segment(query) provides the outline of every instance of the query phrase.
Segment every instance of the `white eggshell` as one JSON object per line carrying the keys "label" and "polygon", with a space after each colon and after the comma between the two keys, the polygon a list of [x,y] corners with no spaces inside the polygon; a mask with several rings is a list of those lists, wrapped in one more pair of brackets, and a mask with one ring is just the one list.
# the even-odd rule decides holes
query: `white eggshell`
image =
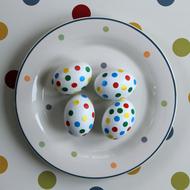
{"label": "white eggshell", "polygon": [[66,105],[64,113],[64,119],[65,125],[68,129],[69,133],[75,136],[83,136],[90,132],[90,131],[93,127],[95,116],[94,107],[92,103],[89,98],[85,95],[81,94],[77,95],[76,95],[70,99]]}
{"label": "white eggshell", "polygon": [[102,123],[102,129],[104,134],[108,137],[112,139],[118,139],[126,135],[127,135],[133,131],[133,127],[132,126],[134,125],[136,117],[135,113],[136,113],[135,109],[132,103],[126,100],[122,100],[116,102],[107,109],[103,116]]}
{"label": "white eggshell", "polygon": [[111,100],[118,100],[121,98],[125,98],[131,94],[135,89],[136,87],[136,82],[137,84],[135,77],[133,76],[129,73],[123,70],[120,69],[116,71],[110,71],[99,74],[95,80],[94,87],[97,94],[104,99]]}
{"label": "white eggshell", "polygon": [[61,93],[64,94],[73,94],[80,91],[83,87],[87,86],[91,79],[92,75],[92,69],[90,66],[90,65],[83,63],[82,63],[73,64],[73,65],[69,67],[61,67],[53,74],[52,81],[51,81],[53,86]]}

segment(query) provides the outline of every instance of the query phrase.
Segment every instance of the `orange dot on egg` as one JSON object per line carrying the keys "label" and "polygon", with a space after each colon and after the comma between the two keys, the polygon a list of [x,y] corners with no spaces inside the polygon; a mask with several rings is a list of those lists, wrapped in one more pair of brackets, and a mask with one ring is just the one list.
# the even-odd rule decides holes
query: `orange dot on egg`
{"label": "orange dot on egg", "polygon": [[146,58],[150,57],[151,53],[149,51],[145,51],[144,54],[145,59]]}
{"label": "orange dot on egg", "polygon": [[111,168],[116,169],[118,167],[117,163],[113,162],[111,164]]}
{"label": "orange dot on egg", "polygon": [[28,82],[29,80],[30,82],[31,78],[29,75],[25,75],[24,78],[24,80]]}

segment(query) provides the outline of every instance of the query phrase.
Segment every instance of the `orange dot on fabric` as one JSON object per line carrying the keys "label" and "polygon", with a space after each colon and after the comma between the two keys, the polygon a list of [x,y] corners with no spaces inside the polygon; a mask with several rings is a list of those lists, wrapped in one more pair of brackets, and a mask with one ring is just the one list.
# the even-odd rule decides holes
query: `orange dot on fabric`
{"label": "orange dot on fabric", "polygon": [[8,28],[5,23],[1,22],[0,23],[0,40],[2,40],[6,38],[8,34]]}
{"label": "orange dot on fabric", "polygon": [[31,78],[29,75],[25,75],[24,78],[24,80],[28,82],[29,80],[30,82]]}
{"label": "orange dot on fabric", "polygon": [[145,51],[144,54],[145,59],[146,58],[150,57],[151,53],[149,51]]}
{"label": "orange dot on fabric", "polygon": [[88,6],[83,4],[78,4],[80,5],[75,6],[72,11],[72,15],[73,19],[81,18],[86,17],[87,17],[91,16],[91,12]]}
{"label": "orange dot on fabric", "polygon": [[4,173],[7,169],[8,167],[8,162],[6,158],[0,155],[0,174]]}
{"label": "orange dot on fabric", "polygon": [[118,167],[117,163],[113,162],[111,164],[111,168],[116,169]]}
{"label": "orange dot on fabric", "polygon": [[133,170],[129,172],[128,171],[128,175],[134,175],[138,173],[139,173],[140,169],[141,171],[141,167],[142,166],[138,167]]}

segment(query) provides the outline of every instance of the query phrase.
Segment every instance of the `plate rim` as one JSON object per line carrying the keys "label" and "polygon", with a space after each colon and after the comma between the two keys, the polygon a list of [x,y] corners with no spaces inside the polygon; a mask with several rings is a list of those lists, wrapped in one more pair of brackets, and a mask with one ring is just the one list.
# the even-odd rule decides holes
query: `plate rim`
{"label": "plate rim", "polygon": [[[38,157],[47,164],[52,167],[60,171],[73,176],[82,178],[91,179],[102,179],[114,177],[127,173],[128,173],[139,167],[152,158],[155,153],[157,153],[161,146],[165,141],[171,130],[172,129],[176,114],[177,104],[177,89],[174,74],[168,60],[164,54],[161,48],[146,34],[140,30],[129,24],[125,22],[115,19],[104,17],[87,17],[85,18],[75,19],[59,25],[51,29],[39,38],[32,46],[26,54],[26,55],[22,62],[20,67],[19,68],[15,84],[14,105],[16,113],[18,124],[26,141],[29,146]],[[156,48],[160,53],[162,57],[163,57],[168,68],[170,73],[173,85],[174,95],[174,107],[170,124],[167,132],[163,139],[155,150],[143,161],[136,166],[135,165],[132,169],[113,175],[106,176],[100,177],[91,177],[79,175],[65,171],[65,170],[61,169],[48,161],[34,148],[25,134],[20,121],[18,112],[17,107],[17,93],[20,75],[27,59],[38,44],[45,38],[56,30],[64,26],[74,23],[79,22],[85,20],[103,20],[115,22],[126,26],[138,32],[151,42]]]}

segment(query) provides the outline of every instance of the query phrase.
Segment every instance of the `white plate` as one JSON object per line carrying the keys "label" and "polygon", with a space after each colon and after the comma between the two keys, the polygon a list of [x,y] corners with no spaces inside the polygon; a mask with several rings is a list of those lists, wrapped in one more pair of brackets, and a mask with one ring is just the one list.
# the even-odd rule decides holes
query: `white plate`
{"label": "white plate", "polygon": [[[68,173],[82,177],[97,178],[112,177],[130,171],[139,166],[149,159],[159,148],[169,133],[174,118],[176,106],[176,90],[174,78],[170,67],[165,57],[157,45],[148,37],[140,31],[125,23],[115,20],[103,18],[88,18],[86,19],[76,20],[62,25],[54,29],[48,33],[35,44],[28,54],[21,68],[17,82],[16,89],[16,108],[20,125],[27,139],[33,148],[42,158],[55,167]],[[112,102],[107,102],[100,99],[92,89],[92,84],[83,92],[89,95],[95,105],[97,120],[94,129],[87,136],[79,138],[74,137],[67,133],[63,125],[63,113],[64,107],[70,96],[62,96],[55,92],[50,86],[50,73],[58,66],[78,61],[86,62],[91,65],[95,76],[102,71],[121,68],[129,70],[137,78],[138,86],[135,91],[129,98],[136,108],[137,112],[137,117],[135,126],[136,130],[131,134],[129,138],[125,138],[115,141],[109,139],[102,134],[100,124],[102,115],[106,108]],[[143,56],[146,51],[150,52],[150,56]],[[101,68],[101,62],[103,67],[107,64],[106,68]]]}

